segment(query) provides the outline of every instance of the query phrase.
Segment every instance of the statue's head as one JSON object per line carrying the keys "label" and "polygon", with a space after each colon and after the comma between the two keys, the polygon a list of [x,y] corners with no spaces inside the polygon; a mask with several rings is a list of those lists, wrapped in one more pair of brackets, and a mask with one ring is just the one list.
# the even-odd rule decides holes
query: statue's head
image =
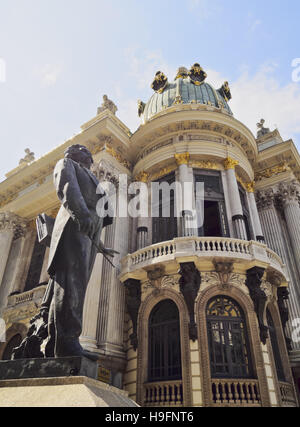
{"label": "statue's head", "polygon": [[87,168],[90,169],[91,165],[93,162],[92,154],[90,152],[85,146],[78,144],[69,147],[65,152],[65,158],[70,158],[74,161],[78,163],[82,166]]}

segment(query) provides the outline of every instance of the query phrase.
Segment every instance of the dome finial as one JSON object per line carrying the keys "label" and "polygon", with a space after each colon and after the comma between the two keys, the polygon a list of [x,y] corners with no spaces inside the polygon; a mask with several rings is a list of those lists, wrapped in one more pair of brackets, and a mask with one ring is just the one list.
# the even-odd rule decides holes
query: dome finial
{"label": "dome finial", "polygon": [[179,67],[175,79],[176,80],[180,78],[186,79],[188,76],[188,69],[185,67]]}
{"label": "dome finial", "polygon": [[207,77],[207,75],[202,68],[199,63],[195,63],[191,68],[189,75],[192,83],[199,86],[200,85],[204,82]]}
{"label": "dome finial", "polygon": [[151,87],[154,91],[158,93],[162,93],[166,87],[168,83],[168,80],[164,73],[163,73],[160,71],[158,71],[155,76],[154,80],[151,86]]}
{"label": "dome finial", "polygon": [[226,100],[226,102],[230,101],[232,98],[231,92],[230,89],[229,84],[226,80],[220,89],[218,89],[218,91],[222,97]]}

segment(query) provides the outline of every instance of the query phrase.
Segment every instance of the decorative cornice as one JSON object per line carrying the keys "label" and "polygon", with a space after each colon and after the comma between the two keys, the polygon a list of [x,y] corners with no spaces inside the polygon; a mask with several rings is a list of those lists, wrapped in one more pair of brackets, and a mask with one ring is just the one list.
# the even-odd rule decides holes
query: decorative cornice
{"label": "decorative cornice", "polygon": [[174,156],[177,164],[178,166],[183,165],[188,165],[190,159],[190,155],[187,151],[186,153],[175,154]]}
{"label": "decorative cornice", "polygon": [[162,169],[158,171],[151,174],[149,179],[150,181],[154,181],[171,173],[175,171],[176,170],[176,166],[171,166],[163,168]]}
{"label": "decorative cornice", "polygon": [[228,170],[233,169],[234,171],[235,167],[240,163],[238,161],[229,157],[228,156],[226,160],[225,158],[224,164],[225,170]]}
{"label": "decorative cornice", "polygon": [[190,167],[195,168],[203,169],[218,170],[222,169],[221,165],[216,162],[208,161],[195,161],[191,160],[189,164]]}
{"label": "decorative cornice", "polygon": [[133,169],[132,168],[132,165],[128,160],[124,159],[122,155],[117,152],[111,145],[107,144],[105,146],[105,151],[118,161],[119,163],[129,170]]}
{"label": "decorative cornice", "polygon": [[284,162],[270,168],[268,168],[260,172],[256,173],[255,180],[258,181],[262,180],[264,178],[270,178],[275,175],[292,170],[287,162]]}

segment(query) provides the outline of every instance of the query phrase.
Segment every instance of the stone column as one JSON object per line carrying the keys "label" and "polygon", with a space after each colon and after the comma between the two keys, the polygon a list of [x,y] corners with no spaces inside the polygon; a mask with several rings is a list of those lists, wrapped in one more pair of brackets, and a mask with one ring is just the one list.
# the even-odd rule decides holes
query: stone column
{"label": "stone column", "polygon": [[[113,248],[121,254],[114,257],[113,262],[116,267],[114,269],[105,258],[103,261],[102,276],[99,303],[97,338],[98,346],[107,363],[115,363],[112,367],[105,365],[109,368],[120,370],[125,362],[124,343],[125,295],[125,289],[118,277],[120,273],[120,260],[128,254],[128,244],[129,218],[120,218],[117,214],[112,225],[106,228],[105,245],[107,247]],[[127,188],[124,188],[121,194],[127,195]]]}
{"label": "stone column", "polygon": [[297,182],[287,183],[281,183],[279,186],[279,192],[278,196],[283,205],[285,217],[293,250],[295,259],[298,266],[300,266],[300,204],[300,186]]}
{"label": "stone column", "polygon": [[[97,327],[99,308],[99,302],[102,276],[103,258],[102,254],[97,254],[92,274],[89,282],[85,299],[83,314],[83,325],[82,334],[80,340],[82,345],[87,349],[94,352],[97,348]],[[105,228],[102,234],[102,238],[105,237]]]}
{"label": "stone column", "polygon": [[225,161],[224,165],[225,167],[228,186],[229,192],[229,197],[232,215],[232,219],[235,231],[236,238],[244,240],[247,240],[247,236],[244,218],[242,206],[239,192],[238,185],[235,173],[235,168],[238,164],[238,162],[232,158],[228,157]]}
{"label": "stone column", "polygon": [[[257,192],[256,197],[257,205],[261,222],[264,237],[267,246],[279,255],[286,266],[286,267],[290,282],[289,290],[291,295],[288,305],[292,319],[300,317],[300,309],[298,301],[300,300],[300,294],[298,286],[298,273],[294,267],[294,263],[290,256],[289,243],[282,227],[278,210],[276,208],[276,192],[271,188]],[[292,327],[288,321],[287,330],[288,334],[291,335]],[[293,344],[293,348],[300,347],[299,344]]]}
{"label": "stone column", "polygon": [[0,315],[6,304],[6,300],[9,293],[9,287],[13,284],[9,283],[5,283],[4,276],[11,250],[13,241],[19,238],[25,230],[26,226],[25,220],[13,213],[9,212],[7,213],[0,213],[0,276]]}
{"label": "stone column", "polygon": [[13,281],[11,290],[11,294],[15,294],[20,293],[24,290],[25,284],[29,269],[36,238],[36,230],[28,228],[24,234],[24,236],[21,236],[16,242],[20,246],[18,257],[18,261],[16,265],[16,274]]}
{"label": "stone column", "polygon": [[188,165],[190,157],[190,154],[188,152],[180,154],[175,154],[175,159],[177,163],[178,167],[178,174],[179,182],[181,186],[181,192],[177,198],[177,203],[181,203],[181,213],[182,233],[182,237],[190,236],[193,235],[194,228],[193,225],[193,201],[194,197],[193,190],[193,180],[191,179],[190,172]]}
{"label": "stone column", "polygon": [[262,230],[261,224],[257,207],[254,192],[254,182],[248,184],[247,187],[248,198],[249,206],[251,214],[253,229],[255,234],[256,240],[263,243],[264,242],[264,238]]}
{"label": "stone column", "polygon": [[263,234],[265,238],[266,244],[274,251],[285,261],[285,246],[283,234],[278,213],[275,205],[276,201],[274,189],[270,188],[265,190],[257,192],[256,197],[257,205],[261,222]]}

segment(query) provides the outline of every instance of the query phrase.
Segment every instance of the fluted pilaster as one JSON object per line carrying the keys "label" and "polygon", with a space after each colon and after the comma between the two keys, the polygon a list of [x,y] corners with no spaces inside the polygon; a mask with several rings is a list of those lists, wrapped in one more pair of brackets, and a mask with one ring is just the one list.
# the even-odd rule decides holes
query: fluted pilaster
{"label": "fluted pilaster", "polygon": [[300,266],[300,207],[299,203],[300,199],[300,188],[299,184],[293,182],[288,184],[284,183],[279,185],[279,194],[278,196],[283,205],[285,217],[290,237],[293,250],[297,265]]}
{"label": "fluted pilaster", "polygon": [[4,282],[4,276],[12,246],[13,241],[24,235],[26,228],[26,221],[22,218],[15,214],[10,212],[6,212],[4,213],[0,213],[0,275],[0,315],[4,308],[6,303],[7,295],[9,291],[9,284]]}
{"label": "fluted pilaster", "polygon": [[[290,311],[290,318],[300,317],[300,309],[298,301],[300,300],[298,285],[298,273],[293,261],[293,256],[290,251],[289,242],[289,236],[287,236],[278,211],[276,205],[278,198],[277,190],[272,188],[257,192],[256,199],[263,232],[266,244],[281,257],[286,266],[290,282],[289,290],[290,290],[291,297],[287,304]],[[291,336],[292,327],[288,321],[287,330],[288,335]],[[297,348],[300,346],[293,343],[293,348]]]}

